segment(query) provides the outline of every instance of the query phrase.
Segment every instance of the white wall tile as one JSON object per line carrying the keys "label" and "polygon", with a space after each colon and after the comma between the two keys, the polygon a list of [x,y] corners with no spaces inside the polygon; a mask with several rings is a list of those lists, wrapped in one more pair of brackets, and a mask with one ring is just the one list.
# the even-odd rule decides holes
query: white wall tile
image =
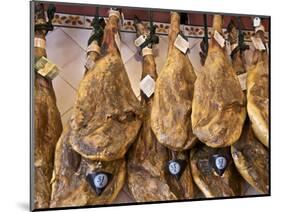
{"label": "white wall tile", "polygon": [[84,65],[86,56],[86,52],[82,51],[80,55],[79,55],[71,61],[63,66],[61,71],[60,74],[64,80],[65,80],[70,84],[77,90],[80,82],[83,78],[85,70]]}
{"label": "white wall tile", "polygon": [[73,108],[72,106],[71,108],[70,108],[64,112],[65,113],[61,115],[62,117],[62,123],[64,127],[65,125],[68,121],[69,121],[73,111],[72,107]]}
{"label": "white wall tile", "polygon": [[75,91],[71,86],[67,83],[59,76],[57,76],[53,81],[53,85],[55,92],[57,101],[57,105],[61,115],[65,113],[69,108],[73,106],[76,92]]}
{"label": "white wall tile", "polygon": [[199,52],[201,51],[200,44],[202,40],[200,39],[196,39],[198,40],[193,41],[192,48],[190,49],[190,53],[188,53],[188,56],[193,66],[195,72],[197,72],[201,70],[202,66],[200,61],[200,57]]}
{"label": "white wall tile", "polygon": [[82,50],[80,46],[69,37],[62,29],[59,28],[47,35],[46,40],[47,38],[46,46],[48,58],[62,68],[63,66],[71,61],[81,54]]}
{"label": "white wall tile", "polygon": [[136,33],[122,32],[120,32],[120,36],[122,41],[135,53],[137,51],[137,47],[135,46],[134,42],[136,38]]}
{"label": "white wall tile", "polygon": [[129,203],[136,202],[128,196],[124,191],[121,191],[118,195],[114,202],[112,203]]}
{"label": "white wall tile", "polygon": [[82,49],[86,50],[87,48],[87,43],[91,33],[91,30],[84,29],[68,28],[61,28],[64,32],[70,36]]}
{"label": "white wall tile", "polygon": [[140,93],[140,90],[139,85],[141,77],[142,71],[142,62],[140,61],[136,61],[134,57],[132,57],[126,64],[125,62],[125,66],[131,85],[131,86],[136,96],[139,97]]}
{"label": "white wall tile", "polygon": [[121,41],[120,47],[120,51],[123,62],[126,63],[128,61],[134,56],[135,52],[134,52],[126,45],[126,41]]}

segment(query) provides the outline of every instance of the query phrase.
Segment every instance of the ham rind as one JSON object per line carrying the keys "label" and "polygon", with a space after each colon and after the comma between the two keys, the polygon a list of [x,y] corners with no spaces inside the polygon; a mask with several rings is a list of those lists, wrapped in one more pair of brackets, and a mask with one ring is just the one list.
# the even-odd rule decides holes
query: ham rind
{"label": "ham rind", "polygon": [[96,62],[95,67],[86,74],[80,83],[75,102],[74,109],[70,124],[72,129],[70,143],[75,151],[76,151],[84,157],[94,160],[112,161],[123,157],[135,139],[138,133],[142,123],[141,117],[142,115],[142,109],[138,100],[133,92],[122,60],[115,41],[115,37],[118,29],[118,24],[119,18],[115,15],[111,15],[106,25],[101,50],[102,54],[100,59]]}
{"label": "ham rind", "polygon": [[[127,181],[129,190],[136,202],[161,201],[184,199],[190,199],[194,197],[194,190],[188,155],[184,152],[178,153],[172,151],[158,142],[151,128],[151,107],[154,100],[154,96],[148,98],[141,90],[141,101],[146,107],[146,112],[143,124],[136,142],[133,144],[128,153],[127,172],[128,179]],[[150,75],[157,82],[157,76],[155,60],[153,54],[143,55],[143,66],[142,79],[148,75]],[[169,173],[168,168],[168,164],[169,160],[176,160],[178,159],[185,161],[184,165],[180,168],[184,169],[181,175],[177,178]],[[148,34],[148,30],[141,22],[137,22],[136,27],[138,35]]]}
{"label": "ham rind", "polygon": [[[144,121],[136,142],[133,144],[128,153],[127,174],[127,181],[129,190],[136,202],[160,201],[169,200],[177,200],[176,196],[171,192],[170,188],[165,179],[165,165],[168,159],[167,149],[156,141],[157,140],[151,129],[150,124],[151,105],[153,100],[153,95],[149,99],[141,90],[141,103],[146,106],[146,111]],[[143,55],[143,64],[142,79],[148,75],[156,80],[157,76],[155,60],[153,54]],[[137,34],[140,35],[146,35],[149,33],[146,27],[140,22],[138,20],[136,24]]]}
{"label": "ham rind", "polygon": [[[236,142],[240,137],[246,115],[245,100],[238,78],[232,66],[227,57],[226,53],[222,47],[212,38],[204,68],[198,72],[194,88],[194,95],[192,105],[192,126],[193,132],[198,138],[202,142],[211,147],[223,147],[228,146]],[[214,15],[213,24],[213,29],[220,33],[222,32],[222,17],[219,15]]]}
{"label": "ham rind", "polygon": [[[113,202],[122,188],[125,182],[126,166],[125,160],[123,159],[108,162],[100,161],[95,161],[84,158],[71,148],[73,147],[69,143],[69,139],[71,130],[68,122],[64,129],[64,131],[56,147],[55,165],[52,182],[52,194],[50,206],[52,208],[77,206],[96,205],[100,205],[109,204]],[[103,172],[110,174],[111,178],[103,191],[99,195],[87,180],[88,173]]]}
{"label": "ham rind", "polygon": [[[249,117],[251,121],[253,130],[257,138],[268,148],[269,142],[269,91],[269,72],[268,55],[266,50],[261,51],[255,50],[253,57],[251,66],[248,71],[247,80],[247,110]],[[255,36],[256,37],[261,39],[264,44],[264,34],[262,31],[258,31]]]}
{"label": "ham rind", "polygon": [[231,151],[232,157],[237,168],[237,169],[243,177],[249,184],[255,188],[257,192],[265,194],[269,194],[269,157],[267,148],[262,144],[258,140],[254,135],[251,125],[248,121],[245,125],[242,134],[240,138],[236,143],[231,146]]}
{"label": "ham rind", "polygon": [[[192,175],[195,182],[198,187],[203,193],[207,198],[220,197],[232,197],[241,195],[241,187],[242,179],[236,169],[233,160],[232,160],[229,147],[221,148],[212,148],[207,146],[203,144],[201,144],[191,150],[190,156]],[[212,163],[212,159],[214,156],[219,157],[223,156],[226,160],[225,169],[220,176],[215,170],[215,162]]]}
{"label": "ham rind", "polygon": [[[51,80],[43,77],[36,72],[35,71],[34,86],[34,156],[34,195],[33,193],[34,208],[48,208],[50,199],[51,191],[50,181],[52,176],[55,147],[62,131],[62,124],[60,114],[56,104],[56,99]],[[34,47],[34,56],[35,62],[43,56],[46,57],[46,52],[45,48],[38,47]],[[46,23],[43,5],[36,14],[37,18],[34,23]],[[46,30],[35,30],[35,38],[45,39]]]}
{"label": "ham rind", "polygon": [[192,133],[191,122],[191,108],[193,96],[193,90],[196,77],[192,65],[187,56],[174,46],[175,39],[180,31],[180,15],[175,12],[171,12],[171,25],[169,35],[169,43],[168,56],[163,68],[162,69],[157,80],[155,90],[151,116],[151,127],[159,142],[170,149],[176,151],[182,151],[186,149],[190,149],[196,142],[196,136]]}

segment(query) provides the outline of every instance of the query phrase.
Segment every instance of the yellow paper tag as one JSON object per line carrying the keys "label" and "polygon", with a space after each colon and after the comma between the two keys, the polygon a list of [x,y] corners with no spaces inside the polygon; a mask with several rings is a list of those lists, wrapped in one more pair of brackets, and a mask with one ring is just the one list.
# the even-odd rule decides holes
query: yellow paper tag
{"label": "yellow paper tag", "polygon": [[43,56],[36,62],[35,67],[35,68],[40,75],[47,78],[51,79],[51,80],[55,78],[59,73],[59,68],[53,63],[49,60]]}

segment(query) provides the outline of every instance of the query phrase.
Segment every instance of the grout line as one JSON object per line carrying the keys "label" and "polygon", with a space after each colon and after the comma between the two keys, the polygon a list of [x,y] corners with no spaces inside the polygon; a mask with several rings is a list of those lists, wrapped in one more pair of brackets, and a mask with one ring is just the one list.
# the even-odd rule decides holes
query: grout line
{"label": "grout line", "polygon": [[72,106],[64,112],[61,116],[62,118],[65,114],[66,116],[66,112],[67,113],[74,107]]}
{"label": "grout line", "polygon": [[64,77],[59,74],[59,77],[73,89],[75,89],[73,90],[77,92],[77,89],[65,79],[64,78]]}
{"label": "grout line", "polygon": [[64,30],[62,26],[61,32],[62,30],[63,32],[63,33],[67,35],[75,44],[79,46],[79,48],[85,52],[87,51],[74,39],[74,38],[66,32]]}
{"label": "grout line", "polygon": [[[202,40],[203,39],[201,39],[199,40],[197,40],[192,46],[191,48],[190,46],[190,50],[194,48],[199,42],[199,45]],[[198,39],[197,37],[196,39]]]}

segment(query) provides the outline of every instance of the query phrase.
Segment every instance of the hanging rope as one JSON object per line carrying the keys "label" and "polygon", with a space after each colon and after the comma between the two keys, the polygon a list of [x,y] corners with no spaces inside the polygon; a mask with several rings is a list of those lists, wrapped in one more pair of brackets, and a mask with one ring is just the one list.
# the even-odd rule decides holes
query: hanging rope
{"label": "hanging rope", "polygon": [[[40,30],[45,30],[47,35],[48,31],[52,31],[54,28],[52,24],[52,21],[54,17],[55,11],[56,13],[56,9],[54,5],[55,4],[49,4],[48,7],[47,12],[48,22],[40,23],[35,24],[35,31]],[[44,9],[44,5],[41,3],[40,5],[36,7],[35,12],[35,14],[39,14],[40,15],[36,15],[38,19],[40,18],[45,19]]]}
{"label": "hanging rope", "polygon": [[208,40],[208,30],[207,19],[207,15],[205,14],[203,15],[204,23],[204,36],[201,43],[200,44],[201,52],[199,53],[200,57],[200,61],[203,66],[205,63],[205,61],[207,57],[209,45]]}
{"label": "hanging rope", "polygon": [[100,8],[96,7],[96,14],[91,23],[91,26],[93,26],[93,30],[91,35],[89,39],[88,40],[88,47],[94,40],[97,41],[98,45],[101,45],[102,40],[104,31],[105,23],[104,19],[99,17],[99,9]]}

